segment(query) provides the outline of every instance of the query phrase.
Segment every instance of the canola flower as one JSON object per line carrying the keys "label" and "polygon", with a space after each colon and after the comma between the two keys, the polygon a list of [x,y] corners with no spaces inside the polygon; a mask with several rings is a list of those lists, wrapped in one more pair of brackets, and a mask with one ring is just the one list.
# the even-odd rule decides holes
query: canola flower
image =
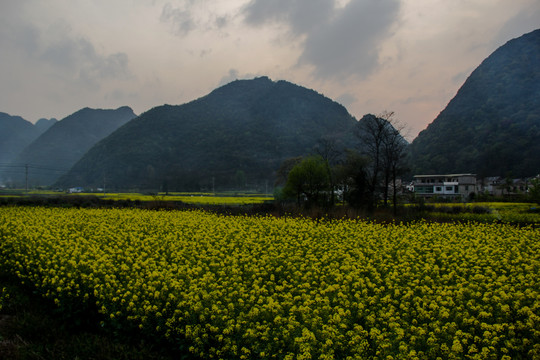
{"label": "canola flower", "polygon": [[540,233],[531,227],[518,228],[502,224],[434,224],[423,222],[408,225],[396,224],[384,225],[351,220],[314,222],[308,219],[221,216],[200,211],[171,212],[130,209],[63,209],[10,207],[0,209],[0,266],[2,271],[14,274],[68,311],[73,304],[96,304],[105,318],[103,325],[120,328],[137,327],[146,333],[164,337],[203,358],[274,359],[540,359]]}
{"label": "canola flower", "polygon": [[9,293],[5,287],[2,287],[0,290],[0,312],[9,299]]}

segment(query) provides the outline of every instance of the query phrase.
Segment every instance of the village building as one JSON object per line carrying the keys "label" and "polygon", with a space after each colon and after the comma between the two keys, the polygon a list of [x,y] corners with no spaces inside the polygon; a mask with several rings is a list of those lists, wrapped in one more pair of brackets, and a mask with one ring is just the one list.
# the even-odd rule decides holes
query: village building
{"label": "village building", "polygon": [[494,177],[486,177],[478,180],[477,188],[479,189],[478,193],[499,197],[504,196],[520,195],[528,193],[533,185],[532,180],[535,178],[506,178],[498,176]]}
{"label": "village building", "polygon": [[476,174],[442,174],[438,175],[415,175],[413,180],[412,187],[415,195],[427,198],[433,198],[433,197],[464,200],[469,199],[476,194]]}

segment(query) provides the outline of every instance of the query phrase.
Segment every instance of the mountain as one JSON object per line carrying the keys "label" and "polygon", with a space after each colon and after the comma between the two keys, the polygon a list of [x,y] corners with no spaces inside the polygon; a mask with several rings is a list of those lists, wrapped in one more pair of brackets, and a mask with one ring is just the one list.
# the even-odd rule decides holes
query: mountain
{"label": "mountain", "polygon": [[17,155],[21,151],[41,134],[41,130],[28,121],[19,116],[12,116],[8,114],[0,112],[0,165],[5,165],[11,162]]}
{"label": "mountain", "polygon": [[[29,164],[29,185],[49,185],[53,183],[70,168],[95,144],[132,119],[136,117],[131,108],[127,107],[121,107],[115,110],[94,109],[84,108],[61,120],[53,123],[45,132],[29,145],[13,160],[13,164]],[[23,172],[17,176],[13,176],[11,180],[21,185],[24,176]]]}
{"label": "mountain", "polygon": [[56,186],[103,186],[122,189],[141,189],[194,190],[218,188],[242,188],[247,184],[273,184],[276,171],[285,159],[309,154],[322,137],[332,137],[341,141],[346,145],[351,137],[351,129],[357,122],[343,106],[312,90],[284,81],[275,82],[266,77],[249,80],[238,80],[216,89],[206,96],[182,105],[165,105],[153,108],[119,129],[94,147],[58,182]]}
{"label": "mountain", "polygon": [[414,172],[418,174],[459,173],[476,173],[481,177],[494,175],[520,177],[532,176],[540,173],[540,29],[509,41],[495,51],[474,70],[447,106],[438,116],[411,144],[410,151]]}
{"label": "mountain", "polygon": [[40,131],[44,132],[58,121],[56,118],[47,119],[45,118],[40,118],[35,124],[36,127],[40,129]]}

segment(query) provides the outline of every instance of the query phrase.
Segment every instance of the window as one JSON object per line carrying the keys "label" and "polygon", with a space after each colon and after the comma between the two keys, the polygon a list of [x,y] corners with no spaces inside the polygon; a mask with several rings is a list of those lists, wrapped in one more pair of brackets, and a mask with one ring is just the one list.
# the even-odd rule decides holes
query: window
{"label": "window", "polygon": [[447,191],[452,191],[453,189],[453,187],[451,186],[446,186],[445,189]]}
{"label": "window", "polygon": [[433,187],[431,186],[419,186],[415,187],[415,192],[421,194],[428,194],[433,193]]}
{"label": "window", "polygon": [[437,185],[436,190],[437,192],[441,192],[442,191],[442,187],[438,186]]}

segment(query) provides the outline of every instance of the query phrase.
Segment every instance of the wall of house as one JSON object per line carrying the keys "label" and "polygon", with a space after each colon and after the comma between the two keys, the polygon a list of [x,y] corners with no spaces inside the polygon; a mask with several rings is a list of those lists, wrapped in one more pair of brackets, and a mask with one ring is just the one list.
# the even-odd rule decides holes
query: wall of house
{"label": "wall of house", "polygon": [[476,193],[476,176],[468,174],[462,176],[453,174],[448,175],[440,175],[415,177],[413,184],[414,184],[414,192],[419,195],[428,197],[433,196],[449,197],[458,196],[464,198],[469,197],[471,193]]}

